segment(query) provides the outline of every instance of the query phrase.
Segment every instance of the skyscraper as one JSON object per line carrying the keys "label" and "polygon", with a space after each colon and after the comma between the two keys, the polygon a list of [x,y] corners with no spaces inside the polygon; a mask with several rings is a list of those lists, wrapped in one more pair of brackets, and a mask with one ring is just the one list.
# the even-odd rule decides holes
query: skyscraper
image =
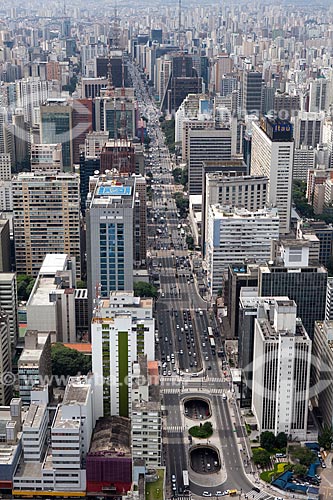
{"label": "skyscraper", "polygon": [[259,432],[270,431],[276,435],[282,431],[293,439],[305,440],[307,435],[308,409],[312,343],[301,321],[296,318],[296,303],[291,300],[276,299],[270,314],[266,312],[265,316],[255,320],[253,368],[252,410],[257,420]]}
{"label": "skyscraper", "polygon": [[0,309],[0,372],[2,376],[0,383],[0,405],[8,405],[12,396],[12,384],[5,384],[5,380],[6,373],[11,373],[12,362],[11,364],[12,357],[11,352],[10,331],[8,318],[4,311]]}
{"label": "skyscraper", "polygon": [[280,233],[285,234],[289,233],[290,229],[292,181],[293,161],[294,146],[291,122],[276,120],[266,117],[261,119],[260,125],[253,121],[251,164],[251,175],[263,175],[268,177],[268,194],[267,199],[269,204],[278,209],[280,224]]}
{"label": "skyscraper", "polygon": [[70,107],[65,99],[48,99],[47,104],[40,106],[40,124],[41,142],[44,144],[62,143],[63,165],[65,170],[70,170],[73,165],[73,134],[82,132],[80,129],[73,131],[73,109],[71,105]]}
{"label": "skyscraper", "polygon": [[242,88],[243,92],[243,112],[246,114],[256,114],[259,118],[261,111],[262,92],[263,84],[263,80],[262,73],[255,71],[244,71],[243,76],[243,84]]}
{"label": "skyscraper", "polygon": [[66,173],[53,174],[47,173],[20,173],[13,181],[14,229],[14,234],[16,265],[16,272],[33,276],[37,275],[47,253],[68,254],[76,259],[76,266],[78,277],[80,273],[80,214],[79,191],[79,178],[78,174]]}

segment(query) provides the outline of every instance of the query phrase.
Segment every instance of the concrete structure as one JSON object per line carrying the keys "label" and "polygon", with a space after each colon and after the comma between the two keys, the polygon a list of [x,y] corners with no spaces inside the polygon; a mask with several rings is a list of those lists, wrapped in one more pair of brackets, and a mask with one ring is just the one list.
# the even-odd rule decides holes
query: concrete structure
{"label": "concrete structure", "polygon": [[11,156],[12,155],[3,153],[4,154],[0,154],[0,181],[7,181],[11,180]]}
{"label": "concrete structure", "polygon": [[313,356],[312,383],[314,387],[314,392],[311,401],[313,405],[318,407],[319,413],[322,419],[322,425],[331,428],[333,424],[333,323],[330,319],[323,322],[319,321],[315,322],[315,328],[313,344]]}
{"label": "concrete structure", "polygon": [[9,324],[11,344],[15,347],[17,343],[18,335],[18,323],[17,312],[18,308],[17,289],[17,281],[15,273],[0,273],[0,305],[1,309],[5,312],[8,318]]}
{"label": "concrete structure", "polygon": [[24,403],[29,403],[31,400],[31,390],[36,386],[51,384],[51,351],[50,332],[41,332],[28,330],[25,335],[25,347],[23,350],[18,362],[18,373],[20,397]]}
{"label": "concrete structure", "polygon": [[27,328],[30,330],[47,331],[51,331],[55,333],[55,341],[60,342],[76,343],[77,339],[76,337],[75,306],[75,260],[64,254],[47,254],[44,260],[27,303]]}
{"label": "concrete structure", "polygon": [[221,287],[223,289],[223,283],[229,263],[241,264],[247,259],[254,260],[259,263],[268,260],[270,256],[271,241],[278,238],[279,230],[279,219],[276,209],[265,209],[252,212],[245,209],[241,209],[216,205],[210,205],[207,220],[207,238],[206,245],[205,264],[207,271],[207,279],[211,295],[215,295]]}
{"label": "concrete structure", "polygon": [[259,296],[287,296],[297,304],[297,316],[300,317],[304,325],[310,338],[313,339],[314,326],[315,320],[324,320],[325,316],[326,286],[327,288],[327,270],[318,264],[309,262],[309,247],[304,245],[290,244],[281,247],[281,255],[278,260],[269,262],[259,267]]}
{"label": "concrete structure", "polygon": [[[131,410],[132,370],[132,364],[140,354],[146,354],[148,361],[154,360],[155,352],[155,346],[153,310],[153,299],[141,299],[134,296],[133,292],[111,292],[109,299],[102,299],[97,302],[94,310],[91,328],[92,348],[92,368],[95,379],[94,404],[95,418],[112,415],[129,416]],[[109,378],[110,383],[103,385],[105,377]]]}
{"label": "concrete structure", "polygon": [[132,373],[132,393],[131,397],[132,403],[131,413],[132,431],[132,453],[133,459],[144,459],[146,467],[156,467],[161,466],[162,456],[162,424],[160,394],[158,382],[151,384],[149,377],[149,370],[146,356],[139,355],[137,362],[133,362]]}
{"label": "concrete structure", "polygon": [[96,294],[102,297],[108,297],[110,291],[115,290],[129,291],[133,289],[134,233],[133,235],[135,203],[135,178],[114,180],[101,177],[97,182],[93,193],[88,195],[87,224],[87,275],[90,315],[92,310],[92,301]]}
{"label": "concrete structure", "polygon": [[294,153],[293,178],[293,179],[298,180],[307,181],[307,175],[309,169],[315,169],[315,150],[311,147],[303,146],[299,149],[295,148]]}
{"label": "concrete structure", "polygon": [[38,171],[51,172],[63,172],[62,149],[61,143],[57,144],[31,144],[31,171],[34,172]]}
{"label": "concrete structure", "polygon": [[322,140],[323,127],[325,116],[325,111],[315,112],[300,111],[297,116],[293,119],[294,127],[294,132],[295,148],[298,149],[303,145],[314,148],[323,141]]}
{"label": "concrete structure", "polygon": [[40,463],[42,461],[45,451],[44,447],[46,438],[49,417],[46,403],[39,404],[37,403],[30,403],[29,409],[25,417],[23,425],[22,443],[23,445],[24,462],[36,462]]}
{"label": "concrete structure", "polygon": [[[327,267],[329,263],[332,253],[333,233],[333,229],[332,225],[327,225],[324,221],[316,220],[302,220],[297,223],[297,238],[313,240],[313,236],[319,240],[319,255],[317,259],[321,265]],[[311,259],[311,255],[309,255],[310,261]]]}
{"label": "concrete structure", "polygon": [[76,259],[77,274],[80,276],[81,249],[80,240],[81,223],[80,218],[79,180],[78,174],[66,173],[53,174],[45,173],[21,173],[13,179],[14,229],[16,268],[18,273],[30,275],[36,277],[47,253],[68,254]]}
{"label": "concrete structure", "polygon": [[12,355],[10,334],[8,318],[4,312],[0,310],[0,371],[1,375],[0,388],[0,404],[1,406],[9,404],[12,394],[13,388],[12,384],[8,383],[6,385],[6,373],[11,374],[12,370]]}
{"label": "concrete structure", "polygon": [[261,120],[260,125],[253,121],[251,164],[251,175],[263,175],[268,177],[268,187],[267,200],[269,204],[278,209],[280,224],[280,233],[284,234],[288,234],[290,229],[292,181],[293,159],[294,146],[292,132],[292,125],[288,122],[273,120],[266,117]]}
{"label": "concrete structure", "polygon": [[189,129],[189,145],[188,172],[189,194],[202,194],[202,185],[203,181],[202,176],[203,161],[217,160],[221,161],[226,160],[231,160],[232,154],[236,154],[236,147],[233,147],[232,142],[232,126],[231,128],[198,130],[194,129]]}
{"label": "concrete structure", "polygon": [[309,112],[318,112],[322,111],[327,112],[332,101],[333,96],[332,89],[332,80],[322,77],[312,81],[310,81],[309,96]]}
{"label": "concrete structure", "polygon": [[332,321],[333,319],[333,277],[328,277],[327,280],[326,302],[325,313],[325,320],[328,321]]}
{"label": "concrete structure", "polygon": [[12,270],[11,262],[11,258],[10,227],[9,220],[0,216],[0,273],[8,273]]}
{"label": "concrete structure", "polygon": [[296,318],[296,303],[291,300],[283,300],[279,298],[275,300],[272,309],[266,315],[255,320],[254,350],[253,357],[253,381],[252,410],[257,420],[259,432],[272,431],[276,436],[279,432],[283,432],[292,439],[306,440],[307,432],[309,392],[312,343],[301,321]]}
{"label": "concrete structure", "polygon": [[75,315],[76,331],[78,338],[78,340],[87,339],[90,337],[90,328],[88,316],[88,289],[77,289],[74,291],[75,307]]}
{"label": "concrete structure", "polygon": [[18,398],[13,398],[8,406],[0,406],[0,480],[1,488],[11,492],[14,473],[16,470],[22,451],[22,401]]}

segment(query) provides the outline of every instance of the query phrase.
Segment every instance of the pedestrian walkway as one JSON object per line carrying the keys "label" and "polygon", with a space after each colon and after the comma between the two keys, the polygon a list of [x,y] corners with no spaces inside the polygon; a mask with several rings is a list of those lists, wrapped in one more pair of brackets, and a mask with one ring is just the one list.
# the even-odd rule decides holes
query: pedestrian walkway
{"label": "pedestrian walkway", "polygon": [[167,426],[166,429],[167,432],[170,433],[178,433],[183,432],[183,427],[181,426]]}
{"label": "pedestrian walkway", "polygon": [[268,500],[275,497],[269,496],[265,491],[257,492],[253,491],[255,490],[250,490],[249,492],[245,493],[245,499],[247,496],[248,500],[257,500],[264,499],[264,498]]}
{"label": "pedestrian walkway", "polygon": [[161,391],[162,394],[178,394],[180,390],[180,388],[162,388]]}

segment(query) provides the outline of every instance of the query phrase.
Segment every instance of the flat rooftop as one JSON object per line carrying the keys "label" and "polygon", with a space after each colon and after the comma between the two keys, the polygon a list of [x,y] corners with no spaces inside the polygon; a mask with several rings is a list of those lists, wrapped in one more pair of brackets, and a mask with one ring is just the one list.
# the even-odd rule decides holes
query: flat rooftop
{"label": "flat rooftop", "polygon": [[97,191],[97,195],[100,196],[130,196],[132,192],[132,187],[130,186],[118,186],[102,185],[98,187]]}
{"label": "flat rooftop", "polygon": [[107,417],[99,419],[95,427],[93,434],[89,453],[99,453],[104,452],[108,455],[131,457],[131,422],[130,418],[115,416]]}
{"label": "flat rooftop", "polygon": [[23,424],[23,431],[27,428],[39,428],[41,424],[44,415],[47,408],[45,404],[39,404],[31,403],[30,405]]}
{"label": "flat rooftop", "polygon": [[86,404],[87,400],[91,387],[86,376],[80,377],[71,377],[66,387],[65,393],[63,401],[63,404]]}
{"label": "flat rooftop", "polygon": [[51,432],[52,434],[53,430],[60,429],[80,429],[80,420],[76,420],[64,418],[63,420],[62,415],[62,409],[63,409],[62,405],[59,405],[56,411],[56,414],[52,425]]}
{"label": "flat rooftop", "polygon": [[58,271],[67,269],[66,268],[66,263],[68,256],[67,254],[47,254],[44,259],[44,260],[40,269],[40,274],[46,275],[49,274],[55,275]]}

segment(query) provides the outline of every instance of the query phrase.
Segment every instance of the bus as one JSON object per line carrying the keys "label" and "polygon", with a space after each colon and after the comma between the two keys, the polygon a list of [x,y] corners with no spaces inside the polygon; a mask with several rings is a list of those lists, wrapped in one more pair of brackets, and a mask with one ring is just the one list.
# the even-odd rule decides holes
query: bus
{"label": "bus", "polygon": [[209,340],[211,348],[214,349],[216,348],[216,346],[214,338],[210,337],[209,336]]}
{"label": "bus", "polygon": [[189,486],[189,477],[188,472],[189,471],[185,470],[183,472],[183,484],[184,488],[188,488]]}
{"label": "bus", "polygon": [[214,337],[213,332],[213,331],[212,327],[208,327],[207,332],[208,330],[208,336],[210,337]]}

